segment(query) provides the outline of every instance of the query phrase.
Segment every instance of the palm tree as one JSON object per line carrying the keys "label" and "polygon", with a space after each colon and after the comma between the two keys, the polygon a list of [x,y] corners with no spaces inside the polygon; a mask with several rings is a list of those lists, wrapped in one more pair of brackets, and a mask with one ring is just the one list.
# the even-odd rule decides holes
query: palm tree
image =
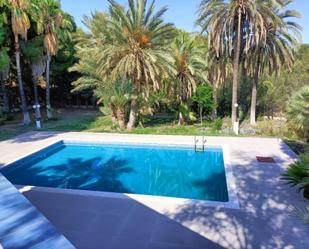
{"label": "palm tree", "polygon": [[158,12],[154,12],[155,6],[155,0],[147,7],[147,0],[128,0],[128,9],[126,9],[112,0],[109,0],[110,5],[108,22],[101,28],[106,30],[103,45],[98,44],[101,50],[96,57],[99,62],[98,73],[104,77],[114,80],[120,77],[130,79],[134,85],[134,91],[131,97],[130,117],[127,126],[128,130],[132,128],[136,125],[136,120],[138,112],[138,97],[144,89],[147,96],[149,89],[155,90],[159,89],[160,79],[162,75],[166,74],[168,70],[172,70],[171,66],[172,62],[168,47],[174,37],[174,26],[169,23],[164,23],[162,18],[167,9],[166,7],[162,8]]}
{"label": "palm tree", "polygon": [[36,0],[39,7],[34,18],[37,24],[37,30],[38,34],[44,33],[44,43],[46,51],[46,110],[47,118],[49,119],[53,118],[50,98],[50,71],[51,57],[56,55],[59,49],[59,39],[66,39],[71,36],[69,33],[73,28],[71,17],[66,14],[61,10],[61,6],[59,0]]}
{"label": "palm tree", "polygon": [[292,96],[287,109],[287,113],[288,121],[289,125],[296,134],[301,138],[307,141],[309,141],[309,88],[308,86],[304,86]]}
{"label": "palm tree", "polygon": [[[174,88],[176,92],[176,97],[180,107],[183,107],[186,103],[192,96],[195,92],[199,81],[206,81],[206,64],[203,55],[202,48],[198,46],[195,42],[195,37],[185,37],[185,34],[182,34],[177,37],[172,45],[172,48],[174,60],[174,65],[176,73],[176,79]],[[179,125],[184,124],[184,117],[183,113],[179,110]],[[184,110],[187,108],[179,108]]]}
{"label": "palm tree", "polygon": [[81,57],[79,63],[70,68],[70,71],[76,71],[84,74],[73,83],[74,89],[71,91],[74,93],[89,91],[93,92],[94,96],[98,98],[98,103],[102,103],[110,108],[112,118],[113,126],[117,126],[118,125],[120,129],[124,129],[126,124],[126,110],[128,105],[130,101],[130,95],[132,92],[132,86],[131,82],[122,79],[118,79],[115,81],[103,79],[97,74],[96,69],[97,66],[88,52],[82,54],[85,56]]}
{"label": "palm tree", "polygon": [[[69,69],[69,71],[75,71],[83,74],[73,84],[74,88],[71,92],[78,93],[88,91],[93,92],[94,96],[98,98],[98,103],[102,103],[110,108],[112,118],[113,126],[119,126],[120,129],[124,129],[126,121],[126,110],[130,100],[130,95],[132,91],[132,85],[129,81],[121,79],[114,80],[103,78],[97,73],[98,63],[93,59],[93,55],[100,52],[97,47],[93,47],[92,41],[99,34],[97,33],[90,40],[84,33],[80,33],[76,39],[78,41],[77,46],[77,53],[76,55],[79,59],[78,63]],[[99,22],[98,26],[92,23],[103,17],[97,12],[91,21],[86,21],[90,31],[98,30],[96,29],[102,25]]]}
{"label": "palm tree", "polygon": [[27,38],[27,32],[30,27],[30,21],[27,12],[30,8],[31,3],[27,0],[8,0],[8,6],[11,12],[11,20],[12,30],[14,35],[15,47],[15,54],[17,74],[18,83],[19,87],[19,91],[21,99],[21,106],[23,114],[23,123],[28,126],[31,122],[29,114],[28,109],[26,98],[23,85],[22,73],[20,59],[20,51],[19,36],[25,39]]}
{"label": "palm tree", "polygon": [[208,53],[208,81],[212,84],[213,88],[213,94],[214,106],[212,115],[212,119],[216,119],[217,118],[218,96],[218,90],[220,86],[221,85],[222,85],[227,78],[231,69],[231,65],[230,61],[228,57],[216,57],[215,52],[211,49]]}
{"label": "palm tree", "polygon": [[309,153],[308,151],[301,155],[300,156],[300,160],[290,165],[286,172],[281,176],[281,180],[285,181],[286,183],[287,184],[293,187],[295,186],[298,187],[299,192],[303,190],[303,194],[304,198],[309,199]]}
{"label": "palm tree", "polygon": [[[232,122],[237,122],[237,111],[239,71],[239,67],[243,57],[250,49],[254,43],[264,37],[266,32],[263,28],[264,19],[263,18],[262,12],[267,12],[273,19],[271,8],[267,5],[267,1],[257,0],[231,0],[227,1],[223,0],[203,0],[200,5],[198,23],[202,27],[202,31],[208,33],[209,45],[215,52],[217,57],[228,56],[233,57],[233,73],[232,96]],[[256,32],[258,30],[261,32]]]}
{"label": "palm tree", "polygon": [[46,65],[45,60],[44,53],[43,40],[42,36],[38,36],[28,41],[24,44],[22,46],[23,53],[27,61],[29,62],[32,74],[33,85],[34,89],[34,96],[35,104],[34,102],[35,109],[35,113],[36,121],[40,121],[41,117],[41,115],[39,105],[38,87],[39,83],[39,78],[44,74]]}
{"label": "palm tree", "polygon": [[5,112],[9,112],[9,105],[8,92],[5,83],[9,76],[10,64],[10,58],[8,54],[9,50],[5,41],[7,37],[8,30],[5,26],[5,21],[3,17],[4,16],[0,17],[0,82],[3,98],[3,111]]}
{"label": "palm tree", "polygon": [[297,18],[301,16],[296,10],[286,10],[288,4],[293,1],[285,0],[280,7],[273,6],[274,12],[278,17],[276,20],[270,19],[265,16],[264,29],[267,30],[266,35],[256,46],[256,49],[250,50],[253,52],[249,57],[249,62],[253,76],[253,81],[251,102],[250,119],[251,125],[256,126],[257,88],[260,76],[264,69],[268,69],[268,73],[271,74],[275,73],[278,74],[283,66],[284,66],[291,70],[294,60],[295,48],[298,47],[299,42],[297,38],[300,37],[300,33],[301,27],[289,18]]}
{"label": "palm tree", "polygon": [[102,99],[105,99],[105,102],[109,104],[110,107],[113,114],[114,114],[117,121],[120,129],[125,129],[126,125],[126,112],[128,105],[130,101],[130,95],[132,92],[132,84],[129,80],[119,79],[117,80],[111,84],[109,88],[105,87],[101,88],[97,88],[95,92],[97,96],[101,96]]}
{"label": "palm tree", "polygon": [[[9,77],[10,65],[9,63],[3,65],[1,66],[0,64],[0,83],[2,92],[3,100],[3,107],[2,111],[6,113],[8,113],[10,109],[9,108],[9,103],[8,92],[7,88],[5,84]],[[0,60],[6,59],[2,57],[4,56],[3,55],[0,54]],[[9,61],[9,57],[5,58]],[[1,65],[1,61],[0,63]]]}

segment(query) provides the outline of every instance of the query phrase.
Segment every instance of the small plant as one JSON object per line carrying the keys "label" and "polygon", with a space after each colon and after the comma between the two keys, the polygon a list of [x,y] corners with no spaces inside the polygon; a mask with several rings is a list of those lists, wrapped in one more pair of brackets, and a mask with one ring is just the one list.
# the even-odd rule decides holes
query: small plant
{"label": "small plant", "polygon": [[281,179],[287,183],[289,185],[298,187],[299,192],[303,190],[303,194],[304,198],[309,199],[309,150],[306,151],[308,152],[306,152],[300,156],[300,160],[290,165],[286,173],[284,173],[281,177]]}

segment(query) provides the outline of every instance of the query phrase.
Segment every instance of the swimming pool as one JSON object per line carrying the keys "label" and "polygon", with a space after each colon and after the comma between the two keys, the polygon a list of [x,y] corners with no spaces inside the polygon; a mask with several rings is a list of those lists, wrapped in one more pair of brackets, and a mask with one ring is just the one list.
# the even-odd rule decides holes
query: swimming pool
{"label": "swimming pool", "polygon": [[223,202],[228,202],[229,200],[222,147],[206,148],[205,152],[195,152],[193,148],[144,145],[126,145],[65,142],[61,141],[3,168],[1,172],[15,185],[29,185],[34,186],[97,191],[161,196]]}

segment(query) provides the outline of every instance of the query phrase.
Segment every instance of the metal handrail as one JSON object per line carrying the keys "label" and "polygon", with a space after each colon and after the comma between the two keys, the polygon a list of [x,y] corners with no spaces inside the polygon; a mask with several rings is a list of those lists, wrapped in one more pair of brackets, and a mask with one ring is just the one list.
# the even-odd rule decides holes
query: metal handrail
{"label": "metal handrail", "polygon": [[201,149],[198,148],[198,145],[199,139],[196,135],[194,138],[194,146],[195,152],[204,152],[205,150],[205,145],[207,141],[204,136],[202,136],[202,140]]}

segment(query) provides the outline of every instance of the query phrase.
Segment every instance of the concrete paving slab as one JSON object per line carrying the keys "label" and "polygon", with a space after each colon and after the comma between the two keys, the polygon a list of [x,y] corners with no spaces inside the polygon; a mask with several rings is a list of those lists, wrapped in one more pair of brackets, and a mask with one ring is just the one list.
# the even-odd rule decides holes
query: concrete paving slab
{"label": "concrete paving slab", "polygon": [[9,249],[20,249],[33,248],[38,249],[49,248],[54,248],[73,249],[74,247],[63,235],[59,233],[53,225],[17,190],[0,172],[0,248]]}

